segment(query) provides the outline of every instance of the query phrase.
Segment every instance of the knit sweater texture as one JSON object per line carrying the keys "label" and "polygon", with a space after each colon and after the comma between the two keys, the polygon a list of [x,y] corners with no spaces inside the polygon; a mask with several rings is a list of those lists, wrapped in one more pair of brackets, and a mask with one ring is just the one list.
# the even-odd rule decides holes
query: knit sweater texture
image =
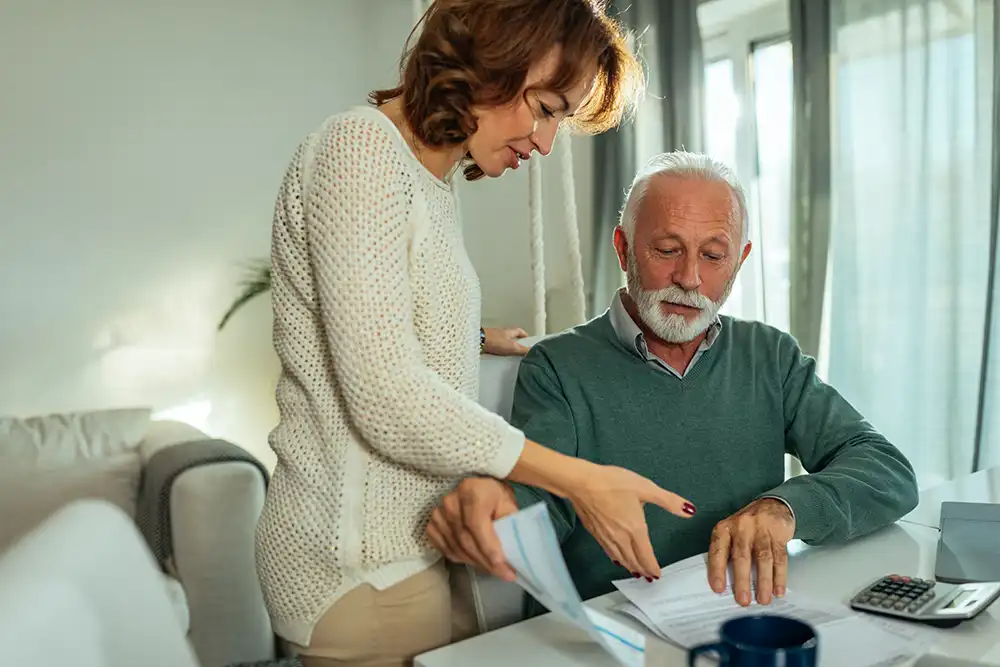
{"label": "knit sweater texture", "polygon": [[463,475],[478,474],[505,477],[516,463],[525,441],[521,432],[478,404],[480,285],[463,243],[452,179],[438,179],[421,165],[391,121],[377,109],[361,107],[332,116],[299,146],[283,179],[273,217],[272,260],[273,342],[282,367],[276,393],[280,419],[268,439],[278,458],[256,533],[256,560],[265,600],[276,633],[294,643],[307,646],[316,620],[346,592],[366,582],[381,591],[428,567],[440,558],[423,533],[431,511]]}
{"label": "knit sweater texture", "polygon": [[[618,338],[607,313],[586,324],[535,344],[519,367],[511,420],[529,437],[562,452],[599,463],[629,468],[691,501],[698,508],[694,518],[680,519],[655,506],[645,507],[650,537],[660,566],[707,551],[713,526],[761,496],[774,496],[788,503],[796,516],[795,537],[813,545],[856,538],[895,522],[917,504],[918,494],[913,469],[902,453],[874,429],[837,391],[817,377],[814,359],[802,354],[793,337],[765,324],[723,317],[719,337],[683,378],[652,368]],[[584,600],[613,590],[613,580],[631,576],[613,563],[575,517],[571,504],[538,489],[514,484],[518,504],[521,508],[543,501],[548,504],[571,576]],[[810,474],[784,479],[784,454],[795,455]],[[529,599],[529,614],[539,611],[538,604]]]}

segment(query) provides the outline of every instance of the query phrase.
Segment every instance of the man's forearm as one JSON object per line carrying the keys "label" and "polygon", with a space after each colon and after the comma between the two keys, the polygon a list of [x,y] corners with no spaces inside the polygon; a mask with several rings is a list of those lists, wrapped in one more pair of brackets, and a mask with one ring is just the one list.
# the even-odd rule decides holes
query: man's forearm
{"label": "man's forearm", "polygon": [[913,509],[918,501],[918,489],[912,467],[899,450],[882,438],[874,438],[867,434],[844,444],[820,470],[792,478],[763,495],[779,497],[790,505],[796,518],[795,537],[811,544],[844,541],[867,534],[891,524]]}

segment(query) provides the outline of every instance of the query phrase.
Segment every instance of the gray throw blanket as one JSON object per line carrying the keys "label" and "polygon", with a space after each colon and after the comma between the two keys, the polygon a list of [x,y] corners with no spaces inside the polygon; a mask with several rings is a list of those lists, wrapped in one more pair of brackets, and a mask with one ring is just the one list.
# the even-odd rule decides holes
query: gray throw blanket
{"label": "gray throw blanket", "polygon": [[215,439],[204,439],[168,446],[156,452],[147,463],[143,470],[137,509],[136,522],[159,564],[164,564],[172,555],[172,533],[170,529],[170,495],[173,482],[184,471],[197,467],[216,463],[240,461],[250,463],[259,469],[266,486],[269,474],[263,464],[245,450],[227,441]]}

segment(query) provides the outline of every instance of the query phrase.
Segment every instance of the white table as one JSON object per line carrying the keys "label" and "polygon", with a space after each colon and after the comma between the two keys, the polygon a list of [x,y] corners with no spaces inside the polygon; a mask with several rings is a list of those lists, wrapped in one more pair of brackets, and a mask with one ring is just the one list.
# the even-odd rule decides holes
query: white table
{"label": "white table", "polygon": [[[936,514],[942,501],[997,502],[1000,479],[1000,470],[993,470],[922,494],[920,506],[900,523],[846,545],[811,548],[795,540],[790,545],[789,588],[820,599],[846,603],[853,594],[877,577],[894,572],[932,579],[938,535]],[[550,613],[418,656],[415,667],[499,667],[544,665],[548,667],[614,667],[615,663],[581,631]],[[1000,604],[996,604],[977,618],[944,632],[948,636],[934,649],[935,653],[1000,665]],[[686,652],[647,633],[647,666],[678,667],[687,665]],[[597,609],[607,609],[623,601],[623,595],[614,592],[586,603]],[[641,625],[616,613],[617,618],[645,632]]]}

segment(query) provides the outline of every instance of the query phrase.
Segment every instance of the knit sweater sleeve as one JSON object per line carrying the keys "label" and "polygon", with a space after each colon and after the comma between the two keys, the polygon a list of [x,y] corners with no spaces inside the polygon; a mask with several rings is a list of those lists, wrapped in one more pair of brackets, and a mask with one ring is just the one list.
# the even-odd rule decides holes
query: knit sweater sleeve
{"label": "knit sweater sleeve", "polygon": [[849,540],[869,533],[893,523],[915,507],[918,501],[918,491],[914,472],[906,457],[881,434],[837,391],[817,376],[815,360],[803,354],[791,335],[781,334],[779,346],[786,429],[786,451],[799,458],[808,474],[793,477],[766,494],[780,498],[790,505],[796,518],[795,537],[811,544]]}
{"label": "knit sweater sleeve", "polygon": [[[339,120],[320,134],[305,161],[304,209],[310,258],[319,309],[323,318],[331,365],[337,375],[351,421],[369,445],[396,462],[445,477],[478,474],[506,478],[520,456],[524,441],[522,433],[451,386],[423,362],[423,351],[414,326],[414,301],[409,278],[409,252],[413,237],[411,216],[426,215],[415,203],[419,195],[415,166],[389,131],[373,119],[359,116]],[[445,285],[439,298],[450,298]]]}

